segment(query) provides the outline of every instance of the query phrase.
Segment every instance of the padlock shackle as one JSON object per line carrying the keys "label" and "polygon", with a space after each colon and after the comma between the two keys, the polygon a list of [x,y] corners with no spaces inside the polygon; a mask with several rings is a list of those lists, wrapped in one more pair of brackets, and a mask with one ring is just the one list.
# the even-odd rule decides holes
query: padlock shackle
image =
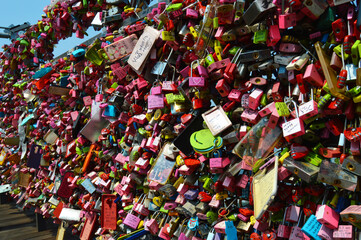
{"label": "padlock shackle", "polygon": [[313,58],[313,59],[317,61],[317,57],[316,59],[315,55],[313,55],[309,49],[307,49],[298,39],[298,44],[305,50],[307,54],[311,55]]}

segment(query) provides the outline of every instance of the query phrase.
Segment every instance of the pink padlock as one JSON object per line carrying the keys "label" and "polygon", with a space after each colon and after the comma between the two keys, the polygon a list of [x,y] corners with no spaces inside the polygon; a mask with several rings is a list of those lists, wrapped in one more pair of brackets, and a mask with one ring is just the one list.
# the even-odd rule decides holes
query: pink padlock
{"label": "pink padlock", "polygon": [[292,206],[294,205],[290,206],[286,209],[286,215],[285,220],[288,222],[297,222],[300,216],[301,212],[301,211],[300,207],[296,206]]}
{"label": "pink padlock", "polygon": [[322,223],[322,224],[331,229],[336,229],[338,228],[339,220],[339,214],[334,210],[330,207],[326,205],[321,205],[317,210],[315,215],[318,222]]}
{"label": "pink padlock", "polygon": [[269,120],[267,124],[267,128],[268,127],[272,129],[274,129],[277,125],[280,117],[276,109],[271,113]]}
{"label": "pink padlock", "polygon": [[249,108],[253,109],[251,110],[256,110],[258,107],[263,94],[263,91],[259,89],[255,89],[249,96]]}
{"label": "pink padlock", "polygon": [[297,24],[296,17],[296,13],[290,13],[286,14],[283,14],[279,15],[279,28],[282,29],[286,29],[295,26]]}
{"label": "pink padlock", "polygon": [[187,8],[186,11],[186,17],[192,19],[197,19],[198,17],[198,12],[195,10],[191,8]]}
{"label": "pink padlock", "polygon": [[223,181],[222,186],[230,192],[235,192],[235,179],[232,177],[226,176],[224,180]]}
{"label": "pink padlock", "polygon": [[255,124],[258,122],[259,118],[258,111],[256,111],[249,109],[245,109],[241,115],[241,119],[246,122],[250,123]]}
{"label": "pink padlock", "polygon": [[220,204],[220,200],[218,200],[216,199],[216,195],[215,195],[211,198],[213,199],[209,202],[209,206],[213,208],[219,208]]}
{"label": "pink padlock", "polygon": [[327,240],[333,240],[333,230],[329,228],[324,225],[322,225],[318,233],[316,234],[321,238]]}
{"label": "pink padlock", "polygon": [[240,90],[236,89],[232,89],[228,95],[228,98],[230,101],[241,102],[241,100],[242,94]]}
{"label": "pink padlock", "polygon": [[228,96],[231,90],[230,86],[227,83],[225,79],[222,79],[218,81],[216,85],[216,88],[219,93],[222,97],[224,97]]}
{"label": "pink padlock", "polygon": [[304,81],[305,81],[312,85],[313,86],[318,87],[318,88],[323,86],[323,82],[324,82],[315,65],[316,64],[309,64],[306,68],[305,72],[303,76]]}
{"label": "pink padlock", "polygon": [[200,66],[199,60],[198,60],[191,62],[191,76],[189,78],[189,87],[204,87],[205,85],[205,81],[204,77],[193,77],[193,66],[194,62],[197,62]]}

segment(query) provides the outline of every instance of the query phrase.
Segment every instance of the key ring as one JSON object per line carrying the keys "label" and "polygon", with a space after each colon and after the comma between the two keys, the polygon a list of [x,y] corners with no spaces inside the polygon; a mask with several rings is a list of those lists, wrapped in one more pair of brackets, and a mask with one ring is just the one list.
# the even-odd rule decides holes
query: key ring
{"label": "key ring", "polygon": [[221,217],[226,218],[229,214],[230,213],[229,208],[234,202],[235,201],[237,200],[235,199],[226,207],[227,208],[223,207],[218,210],[219,217]]}

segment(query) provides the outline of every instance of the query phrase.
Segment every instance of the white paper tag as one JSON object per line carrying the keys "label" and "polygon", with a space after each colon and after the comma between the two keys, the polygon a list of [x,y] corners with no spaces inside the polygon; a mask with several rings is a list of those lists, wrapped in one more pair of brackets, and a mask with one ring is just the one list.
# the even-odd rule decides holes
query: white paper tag
{"label": "white paper tag", "polygon": [[80,219],[81,210],[77,210],[69,208],[63,208],[60,214],[59,218],[60,220],[77,221],[77,222],[81,220]]}

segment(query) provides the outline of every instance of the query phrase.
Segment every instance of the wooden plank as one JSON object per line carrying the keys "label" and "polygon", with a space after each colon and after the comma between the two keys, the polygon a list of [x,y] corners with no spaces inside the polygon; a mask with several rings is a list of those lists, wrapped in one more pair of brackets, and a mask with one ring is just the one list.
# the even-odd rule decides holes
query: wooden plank
{"label": "wooden plank", "polygon": [[41,239],[45,239],[51,237],[53,237],[54,240],[54,237],[52,232],[48,230],[40,232],[36,232],[36,229],[32,229],[35,231],[33,232],[28,234],[27,232],[26,237],[26,239],[37,239],[37,238]]}
{"label": "wooden plank", "polygon": [[47,234],[35,237],[29,238],[26,239],[29,240],[43,240],[51,238],[49,239],[55,239],[55,236],[51,233],[49,233]]}
{"label": "wooden plank", "polygon": [[31,226],[27,226],[27,227],[11,229],[10,230],[6,230],[0,231],[0,239],[20,239],[18,238],[22,235],[23,236],[26,232],[26,234],[30,233],[35,230],[35,227]]}
{"label": "wooden plank", "polygon": [[18,226],[29,223],[35,223],[34,219],[29,218],[25,217],[21,217],[21,218],[11,221],[5,222],[1,222],[0,225],[0,230],[5,229],[3,228],[8,228]]}
{"label": "wooden plank", "polygon": [[3,222],[10,221],[16,219],[18,219],[20,217],[29,217],[31,216],[27,216],[19,213],[20,214],[12,214],[10,215],[8,214],[1,217],[0,218],[0,223]]}

